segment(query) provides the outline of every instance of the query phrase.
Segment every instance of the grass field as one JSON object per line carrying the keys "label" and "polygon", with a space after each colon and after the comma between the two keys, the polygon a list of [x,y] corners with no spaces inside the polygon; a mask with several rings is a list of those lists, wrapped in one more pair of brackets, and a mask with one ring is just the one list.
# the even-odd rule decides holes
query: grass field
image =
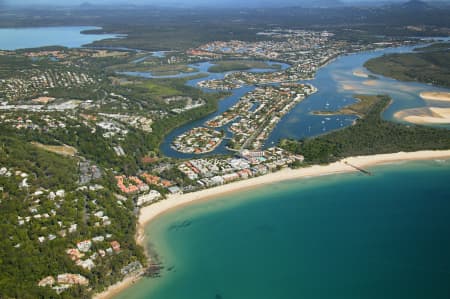
{"label": "grass field", "polygon": [[174,88],[167,85],[159,84],[157,82],[151,81],[150,80],[140,84],[139,86],[147,89],[149,94],[156,96],[168,96],[179,95],[180,93],[181,92]]}
{"label": "grass field", "polygon": [[73,147],[67,145],[59,146],[46,145],[36,142],[32,142],[30,143],[37,147],[45,150],[65,156],[74,156],[77,154],[77,150]]}

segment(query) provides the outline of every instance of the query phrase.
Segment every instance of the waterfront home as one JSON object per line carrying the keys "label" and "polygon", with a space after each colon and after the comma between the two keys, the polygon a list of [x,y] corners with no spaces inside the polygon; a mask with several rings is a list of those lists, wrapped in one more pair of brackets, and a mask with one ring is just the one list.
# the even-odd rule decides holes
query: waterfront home
{"label": "waterfront home", "polygon": [[224,183],[228,183],[239,179],[241,177],[236,173],[229,173],[231,174],[226,174],[222,176]]}
{"label": "waterfront home", "polygon": [[89,280],[83,276],[79,274],[74,274],[64,273],[66,274],[61,274],[57,276],[57,280],[59,284],[67,284],[71,285],[76,284],[83,285],[87,285],[89,284]]}

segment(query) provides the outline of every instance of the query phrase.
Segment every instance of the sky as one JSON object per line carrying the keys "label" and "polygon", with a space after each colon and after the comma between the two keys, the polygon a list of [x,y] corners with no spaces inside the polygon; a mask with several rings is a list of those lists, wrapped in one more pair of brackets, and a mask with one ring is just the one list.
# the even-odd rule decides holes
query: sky
{"label": "sky", "polygon": [[[24,5],[28,6],[41,5],[47,5],[49,4],[61,6],[71,5],[79,5],[86,2],[93,4],[135,4],[140,5],[145,4],[156,5],[171,6],[178,5],[186,7],[195,6],[204,6],[206,5],[211,7],[218,6],[237,6],[235,5],[243,6],[256,7],[260,6],[264,7],[271,6],[283,6],[302,5],[302,3],[316,3],[320,1],[328,3],[332,3],[339,0],[261,0],[183,0],[0,0],[0,7],[2,4],[15,5]],[[356,3],[361,2],[379,2],[379,0],[341,0],[339,1],[346,3],[352,2]],[[408,0],[386,0],[393,2],[405,2]]]}

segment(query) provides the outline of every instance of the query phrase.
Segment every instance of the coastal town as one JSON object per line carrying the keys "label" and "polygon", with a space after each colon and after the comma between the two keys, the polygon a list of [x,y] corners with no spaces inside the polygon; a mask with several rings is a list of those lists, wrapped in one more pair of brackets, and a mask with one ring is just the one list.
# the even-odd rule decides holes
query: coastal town
{"label": "coastal town", "polygon": [[[173,115],[182,115],[208,105],[205,97],[178,95],[162,97],[159,105],[142,114],[143,102],[136,101],[127,89],[106,88],[103,84],[108,78],[72,69],[68,71],[44,70],[26,72],[20,76],[1,80],[0,120],[5,132],[25,134],[33,147],[78,160],[77,186],[61,189],[44,187],[22,167],[13,166],[8,168],[0,164],[0,180],[28,194],[23,201],[24,209],[16,217],[17,229],[30,231],[32,239],[25,241],[12,236],[11,245],[18,250],[27,246],[50,246],[57,241],[63,244],[58,254],[70,260],[70,271],[53,272],[42,276],[34,283],[41,288],[50,288],[58,294],[63,294],[80,287],[91,288],[95,283],[94,273],[111,263],[118,263],[118,277],[142,274],[147,260],[135,256],[129,240],[120,234],[121,217],[136,217],[142,208],[181,194],[185,194],[265,175],[290,167],[296,167],[304,163],[304,157],[277,147],[264,147],[269,136],[279,121],[298,103],[317,91],[314,86],[295,82],[313,76],[316,70],[327,61],[347,50],[347,46],[330,41],[332,34],[327,32],[283,31],[264,32],[275,40],[257,43],[239,42],[216,42],[200,47],[201,52],[192,52],[189,59],[199,60],[205,55],[247,57],[283,61],[292,65],[287,70],[267,73],[231,72],[221,80],[199,81],[197,87],[227,91],[247,85],[258,85],[243,96],[226,111],[175,138],[171,145],[174,150],[187,154],[209,154],[223,144],[233,152],[224,157],[206,157],[160,162],[161,158],[147,152],[133,172],[115,168],[104,161],[127,161],[134,150],[127,140],[141,140],[144,136],[153,134],[156,123]],[[83,59],[99,57],[124,57],[124,52],[67,50],[41,53],[27,52],[25,56],[33,58],[52,57],[55,64],[63,63],[67,66],[84,65]],[[94,88],[100,89],[93,98],[73,98],[71,92],[61,95],[53,93],[60,88]],[[93,156],[91,146],[74,143],[64,136],[81,136],[82,131],[86,139],[95,136],[96,143],[104,149]],[[114,78],[113,82],[129,87],[131,81]],[[113,186],[108,180],[113,177]],[[83,211],[79,216],[75,210]],[[53,145],[45,144],[52,140]]]}
{"label": "coastal town", "polygon": [[164,166],[179,170],[180,174],[186,177],[186,181],[180,184],[163,177],[160,171],[156,170],[153,173],[143,172],[135,176],[125,176],[123,175],[115,177],[118,190],[124,195],[128,195],[134,198],[135,203],[138,207],[147,205],[163,199],[168,195],[188,193],[199,190],[228,183],[239,180],[244,180],[280,170],[295,165],[300,165],[304,160],[303,156],[290,153],[280,148],[274,147],[265,150],[257,151],[244,150],[229,158],[204,158],[194,159]]}
{"label": "coastal town", "polygon": [[[236,113],[239,120],[231,123],[229,130],[234,133],[230,143],[230,148],[237,149],[243,149],[247,148],[257,150],[261,148],[276,125],[282,118],[286,114],[299,102],[316,91],[314,87],[310,85],[300,84],[293,84],[283,83],[278,87],[270,86],[258,87],[241,99],[244,106],[252,105],[250,109],[241,109],[232,107],[233,112]],[[222,122],[219,117],[218,122]]]}
{"label": "coastal town", "polygon": [[190,160],[179,165],[178,169],[183,173],[191,180],[197,182],[199,188],[206,188],[221,185],[239,180],[244,180],[253,177],[262,175],[279,170],[295,163],[303,163],[304,157],[300,155],[294,155],[279,148],[270,148],[263,151],[255,151],[243,150],[235,157],[224,159],[196,159]]}
{"label": "coastal town", "polygon": [[236,59],[248,59],[273,60],[287,63],[291,66],[284,71],[268,72],[245,72],[241,71],[229,73],[221,80],[199,81],[198,86],[211,89],[227,90],[239,88],[243,85],[250,85],[289,82],[312,79],[319,68],[342,54],[353,53],[381,48],[398,46],[408,44],[410,41],[394,41],[379,43],[351,43],[333,38],[334,34],[328,31],[285,30],[281,29],[275,29],[268,31],[258,32],[256,35],[270,37],[271,41],[249,42],[234,40],[226,42],[222,41],[216,41],[208,43],[187,52],[190,57],[205,59],[223,59],[230,56]]}
{"label": "coastal town", "polygon": [[41,93],[44,89],[59,88],[67,88],[78,87],[84,85],[90,85],[94,84],[94,78],[85,73],[81,72],[77,73],[69,71],[60,71],[51,70],[43,72],[31,72],[23,75],[26,79],[19,78],[9,79],[0,79],[0,96],[3,96],[7,100],[13,101],[18,100],[30,95],[35,95]]}
{"label": "coastal town", "polygon": [[[229,38],[223,41],[200,41],[196,44],[154,55],[153,51],[124,48],[54,48],[0,51],[0,58],[5,64],[0,71],[0,208],[6,211],[2,226],[4,243],[0,249],[11,255],[16,254],[19,264],[34,267],[31,274],[21,267],[17,278],[26,274],[32,284],[20,285],[22,289],[38,287],[30,298],[87,298],[126,277],[158,277],[161,260],[142,246],[142,212],[166,202],[174,206],[205,191],[239,182],[252,186],[252,180],[312,165],[313,161],[305,157],[317,148],[304,154],[302,145],[287,147],[270,138],[280,121],[300,103],[319,90],[308,80],[313,79],[319,69],[341,55],[374,49],[419,43],[409,39],[388,39],[382,42],[340,39],[330,30],[314,30],[282,29],[274,25],[267,30],[255,29],[248,41]],[[205,61],[216,66],[225,61],[232,62],[224,67],[249,61],[267,64],[268,69],[252,71],[252,67],[225,70],[205,79],[213,70],[203,73],[194,66]],[[338,159],[325,142],[317,151],[331,159]],[[138,72],[165,74],[156,78],[124,74],[128,69]],[[350,165],[341,163],[335,172],[354,170]],[[245,90],[231,102],[228,97],[239,89]],[[181,133],[171,139],[166,139],[175,128]],[[166,153],[166,147],[177,154],[172,156]],[[4,272],[12,277],[12,269]],[[155,264],[159,271],[151,272]],[[18,284],[11,280],[9,286]]]}
{"label": "coastal town", "polygon": [[286,113],[287,113],[299,102],[316,91],[313,86],[304,84],[284,83],[277,87],[271,85],[258,87],[253,91],[246,94],[233,106],[222,114],[215,117],[204,124],[208,127],[201,127],[195,128],[177,137],[172,144],[172,148],[180,152],[185,153],[203,154],[213,151],[223,140],[225,134],[221,131],[216,131],[215,129],[227,130],[233,134],[228,144],[229,148],[235,150],[243,149],[247,148],[257,150],[261,148],[276,125]]}
{"label": "coastal town", "polygon": [[201,154],[210,152],[214,150],[220,145],[224,138],[224,132],[219,132],[215,130],[209,128],[201,127],[197,127],[179,136],[173,141],[172,148],[180,152],[185,153],[190,153]]}
{"label": "coastal town", "polygon": [[[37,284],[41,287],[50,287],[59,294],[76,285],[89,286],[89,279],[79,273],[90,272],[96,267],[111,259],[114,254],[121,254],[121,245],[115,238],[117,231],[114,227],[115,216],[107,214],[103,193],[104,187],[97,184],[86,184],[72,191],[62,189],[54,190],[42,188],[36,179],[27,173],[14,168],[1,167],[0,172],[0,181],[17,184],[18,190],[25,190],[30,193],[23,200],[28,208],[21,211],[15,220],[17,227],[21,229],[27,229],[35,242],[41,246],[51,246],[57,243],[73,244],[65,252],[72,262],[74,266],[67,268],[75,270],[79,268],[78,273],[59,273],[54,276],[43,277]],[[15,242],[14,249],[21,250],[25,247],[30,246],[29,241],[25,241],[18,237],[11,236],[10,241]],[[89,233],[92,237],[86,239],[86,223],[90,223]],[[84,210],[83,217],[73,217],[79,209]],[[122,206],[123,202],[117,199],[117,204]],[[96,199],[88,200],[93,194]],[[4,185],[0,188],[3,194]],[[139,263],[138,268],[143,268]]]}
{"label": "coastal town", "polygon": [[[101,194],[105,187],[101,185],[87,183],[73,191],[59,190],[50,190],[41,188],[34,179],[30,180],[27,173],[11,168],[1,167],[0,172],[0,179],[16,182],[18,188],[31,192],[25,201],[30,204],[28,209],[21,212],[16,221],[19,228],[39,225],[40,230],[32,233],[37,233],[35,241],[38,244],[49,244],[58,240],[68,240],[73,246],[66,249],[66,253],[74,265],[82,269],[81,273],[91,272],[100,264],[122,252],[121,243],[113,238],[116,234],[114,228],[116,219],[107,214]],[[136,176],[119,175],[115,177],[118,191],[123,195],[116,194],[116,205],[124,208],[130,204],[137,208],[151,204],[161,200],[168,194],[181,194],[221,185],[262,175],[285,168],[296,163],[303,163],[304,157],[291,154],[279,148],[271,148],[263,151],[254,151],[244,150],[234,157],[220,159],[216,158],[194,159],[168,166],[178,169],[193,185],[180,185],[154,174],[143,172]],[[61,273],[55,276],[45,276],[37,284],[42,287],[50,287],[59,294],[76,285],[89,286],[89,279],[79,273]],[[124,275],[141,271],[143,267],[140,262],[132,262],[124,266],[121,271]],[[69,209],[75,210],[81,208],[85,210],[83,218],[72,219],[70,215],[63,211]],[[92,224],[90,238],[81,238],[86,234],[80,233],[80,229],[86,229],[86,223]],[[73,201],[74,196],[78,199],[83,193],[86,199]],[[23,244],[16,240],[15,248],[21,248]],[[54,221],[58,222],[56,226],[50,225]],[[154,188],[165,191],[161,193]],[[88,198],[94,195],[93,200]]]}

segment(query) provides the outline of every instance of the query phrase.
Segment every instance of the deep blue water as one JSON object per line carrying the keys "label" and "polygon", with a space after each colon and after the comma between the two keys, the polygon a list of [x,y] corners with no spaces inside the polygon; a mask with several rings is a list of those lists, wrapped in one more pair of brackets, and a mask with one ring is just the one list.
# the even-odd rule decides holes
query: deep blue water
{"label": "deep blue water", "polygon": [[338,175],[280,183],[196,204],[165,214],[146,227],[147,245],[157,252],[165,267],[160,278],[144,278],[116,298],[182,299],[186,298],[205,299],[265,299],[286,298],[323,299],[343,298],[386,299],[450,299],[450,161],[429,161],[371,168],[375,176],[356,174]]}
{"label": "deep blue water", "polygon": [[63,27],[44,27],[22,28],[0,28],[0,49],[5,50],[14,50],[26,48],[33,48],[47,46],[63,46],[73,48],[80,47],[98,40],[114,38],[119,38],[121,35],[109,34],[81,34],[82,31],[98,29],[98,27],[84,26],[65,26]]}

